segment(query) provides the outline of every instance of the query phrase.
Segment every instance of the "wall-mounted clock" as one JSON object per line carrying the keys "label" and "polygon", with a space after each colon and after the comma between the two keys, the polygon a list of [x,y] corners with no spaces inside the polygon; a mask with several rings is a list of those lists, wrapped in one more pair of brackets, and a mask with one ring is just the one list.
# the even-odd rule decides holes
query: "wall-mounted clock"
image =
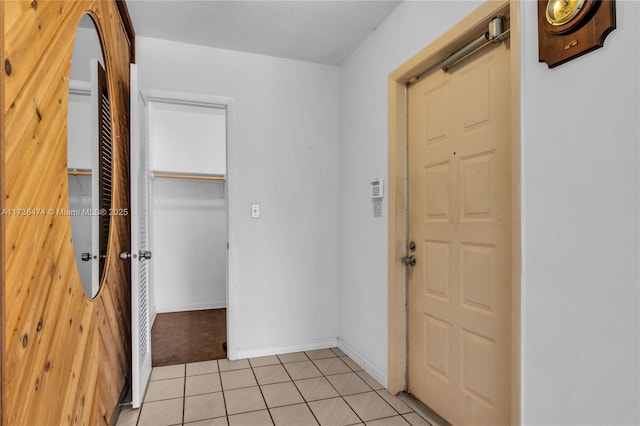
{"label": "wall-mounted clock", "polygon": [[605,38],[616,27],[615,20],[615,0],[538,0],[538,23],[539,61],[548,63],[549,69],[603,46]]}

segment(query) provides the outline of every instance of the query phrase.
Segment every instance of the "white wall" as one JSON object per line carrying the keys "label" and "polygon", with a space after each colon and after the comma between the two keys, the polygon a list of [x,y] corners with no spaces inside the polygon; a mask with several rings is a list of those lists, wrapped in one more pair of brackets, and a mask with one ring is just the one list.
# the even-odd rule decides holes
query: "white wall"
{"label": "white wall", "polygon": [[617,1],[617,29],[609,35],[603,48],[552,70],[538,61],[536,10],[535,2],[522,2],[523,62],[523,165],[524,241],[523,302],[524,374],[523,416],[526,424],[636,424],[640,423],[639,364],[639,205],[639,60],[639,4],[634,1]]}
{"label": "white wall", "polygon": [[202,174],[226,175],[226,109],[199,105],[186,105],[163,102],[150,102],[148,108],[149,113],[150,165],[153,171]]}
{"label": "white wall", "polygon": [[226,307],[227,227],[227,215],[224,182],[160,178],[153,178],[152,189],[153,197],[151,201],[152,214],[153,260],[151,264],[153,269],[154,296],[157,312],[172,312]]}
{"label": "white wall", "polygon": [[[141,86],[145,88],[223,96],[234,98],[235,119],[230,125],[232,140],[228,147],[229,280],[229,356],[233,358],[326,346],[335,342],[338,328],[338,267],[338,208],[339,70],[334,67],[147,38],[136,38],[136,46]],[[250,219],[250,203],[261,203],[261,219]]]}
{"label": "white wall", "polygon": [[344,63],[341,70],[340,191],[340,325],[339,333],[340,344],[351,356],[356,356],[381,383],[387,384],[388,364],[387,316],[388,311],[387,260],[387,198],[383,199],[383,217],[373,217],[373,206],[368,194],[369,181],[376,177],[384,177],[387,183],[388,164],[388,75],[395,69],[477,7],[478,3],[458,1],[413,1],[400,4],[393,12]]}
{"label": "white wall", "polygon": [[[608,424],[639,424],[639,356],[639,172],[640,115],[639,96],[639,3],[620,0],[617,4],[618,28],[608,37],[602,49],[552,70],[538,62],[536,2],[522,2],[523,52],[522,87],[523,317],[522,332],[523,346],[522,421],[527,425]],[[387,74],[474,9],[480,2],[427,2],[404,2],[344,63],[341,76],[340,217],[340,343],[359,355],[386,380],[387,370],[387,219],[373,218],[366,190],[369,178],[387,175]]]}
{"label": "white wall", "polygon": [[[151,264],[154,296],[157,312],[173,312],[226,307],[227,243],[227,224],[226,183],[222,181],[211,181],[158,177],[152,180],[151,216],[154,260]],[[150,167],[152,172],[171,172],[183,174],[226,174],[226,109],[153,101],[148,103],[148,114]]]}
{"label": "white wall", "polygon": [[68,109],[67,124],[68,128],[67,157],[67,168],[91,170],[93,166],[92,157],[95,143],[97,146],[97,141],[92,141],[92,136],[93,126],[97,119],[92,117],[91,95],[90,92],[86,94],[69,94],[68,101]]}
{"label": "white wall", "polygon": [[[77,269],[86,295],[93,296],[97,293],[99,283],[92,281],[92,265],[93,261],[82,261],[82,253],[92,253],[93,249],[92,244],[92,221],[93,217],[87,214],[79,214],[70,216],[73,245]],[[91,176],[70,176],[68,177],[69,193],[69,202],[70,210],[82,212],[92,208]]]}

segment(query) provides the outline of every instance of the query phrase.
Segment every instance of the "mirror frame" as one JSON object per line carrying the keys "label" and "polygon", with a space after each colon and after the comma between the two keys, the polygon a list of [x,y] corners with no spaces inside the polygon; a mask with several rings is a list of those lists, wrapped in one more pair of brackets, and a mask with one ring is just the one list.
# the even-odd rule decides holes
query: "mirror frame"
{"label": "mirror frame", "polygon": [[[98,81],[98,100],[92,99],[92,103],[91,118],[91,166],[90,173],[93,174],[91,186],[91,208],[87,211],[78,212],[82,215],[88,214],[91,218],[91,247],[90,258],[92,271],[90,283],[85,283],[80,274],[80,263],[82,259],[76,256],[75,264],[85,296],[90,300],[95,300],[105,286],[107,265],[112,251],[110,242],[112,238],[113,219],[114,179],[113,160],[115,156],[114,145],[115,136],[114,129],[113,108],[111,102],[113,89],[109,83],[109,70],[110,66],[105,49],[104,37],[97,18],[91,10],[87,10],[81,16],[75,28],[71,58],[72,65],[76,56],[76,45],[79,28],[85,28],[95,31],[100,51],[100,58],[90,58],[90,74],[96,72],[91,65],[93,59],[98,63],[96,76],[90,75],[91,82],[95,77]],[[67,200],[69,204],[70,227],[76,212],[71,211],[69,182],[67,180]],[[91,20],[92,28],[82,27],[81,22],[86,16]],[[70,138],[68,128],[67,135],[67,162],[69,158]],[[103,152],[108,149],[108,161],[103,161]],[[104,196],[107,186],[111,189]],[[66,122],[69,124],[69,108]],[[105,64],[103,69],[100,63],[100,59]],[[92,83],[90,91],[94,92]],[[69,96],[66,105],[70,104]],[[89,93],[92,98],[94,93]]]}

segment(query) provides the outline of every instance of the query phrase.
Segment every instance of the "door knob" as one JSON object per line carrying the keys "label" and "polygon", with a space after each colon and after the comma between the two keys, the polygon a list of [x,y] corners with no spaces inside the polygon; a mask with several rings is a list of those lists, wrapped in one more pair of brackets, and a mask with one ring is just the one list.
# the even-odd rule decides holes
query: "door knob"
{"label": "door knob", "polygon": [[148,260],[152,258],[152,252],[150,251],[144,251],[140,250],[138,254],[132,254],[128,252],[124,252],[120,253],[120,259],[124,260],[128,260],[132,258],[134,259],[138,258],[140,260],[144,260],[142,259]]}
{"label": "door knob", "polygon": [[84,261],[90,261],[92,257],[90,253],[86,252],[82,253],[81,254],[81,260]]}
{"label": "door knob", "polygon": [[402,258],[402,263],[405,265],[411,266],[415,266],[417,262],[416,257],[412,255],[410,256],[406,256]]}

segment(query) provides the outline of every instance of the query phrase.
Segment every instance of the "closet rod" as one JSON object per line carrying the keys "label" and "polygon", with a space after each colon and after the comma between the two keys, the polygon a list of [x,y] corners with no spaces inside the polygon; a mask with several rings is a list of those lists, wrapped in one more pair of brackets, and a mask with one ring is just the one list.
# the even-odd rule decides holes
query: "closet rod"
{"label": "closet rod", "polygon": [[92,174],[91,170],[87,169],[68,169],[68,175],[77,176],[91,176]]}
{"label": "closet rod", "polygon": [[186,179],[206,180],[210,180],[225,181],[225,176],[215,175],[193,174],[166,173],[168,172],[152,172],[153,177],[169,178]]}

